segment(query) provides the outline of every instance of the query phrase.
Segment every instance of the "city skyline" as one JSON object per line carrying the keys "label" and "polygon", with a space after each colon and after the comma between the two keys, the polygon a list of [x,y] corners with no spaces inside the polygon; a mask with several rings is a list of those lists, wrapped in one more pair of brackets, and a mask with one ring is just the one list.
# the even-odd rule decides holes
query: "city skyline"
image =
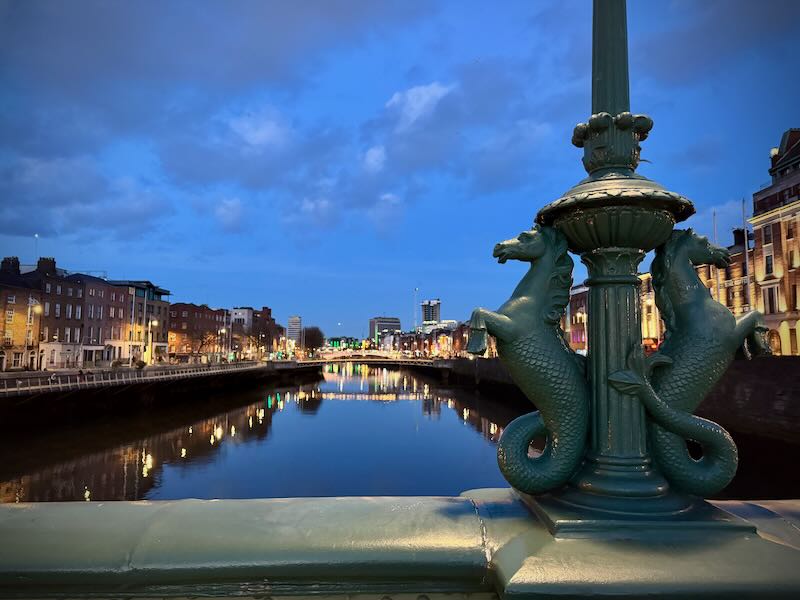
{"label": "city skyline", "polygon": [[[485,5],[423,7],[352,2],[350,11],[277,5],[268,15],[204,5],[189,15],[177,5],[140,7],[110,5],[97,9],[79,2],[49,7],[35,2],[9,5],[0,23],[3,45],[0,138],[0,253],[34,265],[38,256],[54,256],[60,265],[74,271],[105,271],[111,279],[149,279],[173,291],[170,300],[228,307],[271,305],[280,324],[296,313],[328,334],[363,336],[370,315],[388,314],[412,324],[413,296],[442,299],[448,318],[464,320],[475,305],[498,306],[525,266],[496,266],[490,251],[496,242],[516,235],[537,210],[583,177],[579,152],[569,144],[573,125],[588,115],[591,11],[585,2],[550,5],[508,4],[500,12]],[[699,213],[685,224],[713,236],[711,213],[717,211],[719,244],[729,245],[731,228],[741,223],[741,198],[752,212],[752,196],[768,179],[769,153],[785,130],[800,123],[797,82],[786,68],[800,4],[777,2],[632,4],[629,9],[632,110],[651,115],[656,123],[642,156],[641,173],[693,199]],[[487,206],[496,211],[489,220],[474,217]],[[216,23],[215,36],[206,36],[202,21]],[[586,273],[578,262],[575,283]]]}

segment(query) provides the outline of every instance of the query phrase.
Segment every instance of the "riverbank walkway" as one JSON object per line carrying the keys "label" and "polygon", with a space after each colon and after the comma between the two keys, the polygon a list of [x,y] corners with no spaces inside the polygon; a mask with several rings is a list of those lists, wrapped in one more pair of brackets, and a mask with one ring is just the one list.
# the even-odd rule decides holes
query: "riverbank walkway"
{"label": "riverbank walkway", "polygon": [[15,376],[6,376],[0,379],[0,398],[5,397],[55,392],[65,392],[77,390],[175,380],[219,375],[247,371],[281,371],[295,369],[304,365],[295,361],[279,361],[265,362],[248,361],[226,364],[164,367],[137,369],[119,369],[88,371],[81,373],[43,373],[34,376],[29,372],[23,372]]}

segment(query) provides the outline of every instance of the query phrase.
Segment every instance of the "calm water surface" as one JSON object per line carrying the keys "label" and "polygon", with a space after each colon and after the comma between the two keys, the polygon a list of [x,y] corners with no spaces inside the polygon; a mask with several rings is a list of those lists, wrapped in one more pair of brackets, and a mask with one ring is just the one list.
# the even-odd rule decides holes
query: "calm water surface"
{"label": "calm water surface", "polygon": [[496,464],[496,443],[506,423],[525,410],[510,408],[469,391],[442,389],[407,372],[347,364],[325,366],[323,381],[294,387],[270,388],[242,393],[242,407],[202,418],[184,406],[178,422],[165,430],[152,423],[150,432],[140,419],[125,423],[103,423],[20,447],[17,468],[7,463],[0,471],[2,501],[47,501],[281,497],[345,495],[454,495],[469,488],[506,486]]}
{"label": "calm water surface", "polygon": [[[182,403],[171,401],[125,416],[99,415],[86,425],[62,424],[43,414],[41,428],[7,427],[0,440],[0,501],[57,501],[377,495],[454,495],[471,488],[507,486],[496,465],[496,443],[506,425],[515,417],[532,409],[529,403],[495,392],[481,395],[470,390],[446,387],[403,371],[345,364],[325,366],[324,380],[291,387],[266,386],[239,392],[209,393]],[[734,433],[741,454],[738,476],[719,498],[800,498],[800,479],[796,465],[800,446]]]}

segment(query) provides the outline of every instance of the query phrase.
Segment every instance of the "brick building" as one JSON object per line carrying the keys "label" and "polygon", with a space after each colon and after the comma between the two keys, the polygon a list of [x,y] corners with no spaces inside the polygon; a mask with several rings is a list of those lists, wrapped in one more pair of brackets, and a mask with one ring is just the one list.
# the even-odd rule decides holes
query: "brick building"
{"label": "brick building", "polygon": [[206,305],[199,305],[191,303],[174,303],[169,307],[170,326],[168,334],[168,350],[170,358],[183,362],[215,362],[220,360],[230,347],[229,335],[230,329],[227,319],[228,312],[224,309],[213,309]]}
{"label": "brick building", "polygon": [[113,360],[122,358],[121,349],[127,314],[124,291],[104,279],[86,274],[77,273],[66,276],[66,280],[74,284],[75,289],[82,289],[83,306],[81,310],[77,304],[73,310],[77,319],[82,317],[79,353],[80,351],[80,366],[109,366]]}
{"label": "brick building", "polygon": [[0,371],[15,369],[36,369],[38,365],[38,344],[42,309],[39,290],[20,274],[20,266],[18,257],[8,257],[3,259],[0,268],[0,305],[3,309],[2,326],[2,345],[0,349]]}
{"label": "brick building", "polygon": [[38,259],[36,268],[21,275],[31,287],[38,290],[42,309],[39,328],[38,368],[44,369],[82,366],[82,349],[84,293],[84,285],[79,281],[70,280],[68,272],[63,269],[57,268],[55,259],[51,257],[43,257]]}
{"label": "brick building", "polygon": [[713,298],[730,309],[737,318],[751,310],[751,298],[756,294],[752,272],[755,250],[747,245],[749,254],[745,258],[745,233],[743,228],[733,229],[734,244],[727,247],[730,254],[731,264],[726,268],[719,268],[712,265],[703,265],[695,268],[700,278],[709,290]]}
{"label": "brick building", "polygon": [[800,129],[794,128],[784,132],[779,147],[771,150],[771,184],[753,194],[753,216],[750,220],[755,232],[754,271],[756,286],[755,305],[765,316],[766,325],[770,328],[769,338],[774,354],[797,355],[799,351],[800,329],[798,325],[800,318],[800,278],[797,271],[800,266],[800,243],[797,238],[800,225]]}
{"label": "brick building", "polygon": [[124,323],[121,327],[122,335],[120,340],[111,340],[110,344],[115,347],[114,353],[124,362],[132,363],[141,360],[148,364],[166,361],[168,352],[169,310],[168,291],[146,280],[115,280],[107,282],[116,288],[118,295],[122,294],[124,306]]}

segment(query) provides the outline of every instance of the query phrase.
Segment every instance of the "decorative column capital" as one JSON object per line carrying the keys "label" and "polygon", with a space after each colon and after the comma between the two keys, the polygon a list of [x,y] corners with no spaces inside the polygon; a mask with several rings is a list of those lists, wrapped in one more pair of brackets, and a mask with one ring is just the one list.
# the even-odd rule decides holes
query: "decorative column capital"
{"label": "decorative column capital", "polygon": [[645,256],[645,252],[637,248],[626,248],[610,247],[596,249],[582,254],[581,259],[589,270],[589,277],[586,281],[587,285],[612,284],[627,284],[639,285],[641,282],[637,274],[638,266]]}

